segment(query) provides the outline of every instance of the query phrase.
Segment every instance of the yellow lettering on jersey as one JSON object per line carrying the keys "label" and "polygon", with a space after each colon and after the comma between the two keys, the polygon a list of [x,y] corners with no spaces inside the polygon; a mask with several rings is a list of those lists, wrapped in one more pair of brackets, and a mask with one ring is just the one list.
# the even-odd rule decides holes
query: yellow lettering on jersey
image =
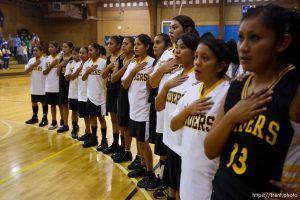
{"label": "yellow lettering on jersey", "polygon": [[234,143],[234,147],[232,152],[231,153],[229,162],[225,165],[229,168],[232,167],[232,168],[235,173],[240,175],[246,172],[247,168],[246,164],[247,156],[247,148],[241,148],[241,150],[240,154],[238,158],[238,164],[236,164],[235,159],[236,155],[238,155],[237,153],[239,150],[240,149],[238,143]]}
{"label": "yellow lettering on jersey", "polygon": [[201,131],[206,132],[210,131],[211,128],[215,119],[215,117],[211,116],[201,115],[198,115],[194,116],[190,116],[185,120],[185,124],[184,125],[190,128]]}
{"label": "yellow lettering on jersey", "polygon": [[42,67],[40,66],[36,66],[38,67],[34,67],[33,70],[40,71],[42,71]]}
{"label": "yellow lettering on jersey", "polygon": [[277,122],[271,121],[268,127],[268,131],[269,131],[271,135],[266,135],[266,142],[272,145],[274,145],[276,142],[278,134],[276,133],[280,131],[280,126]]}
{"label": "yellow lettering on jersey", "polygon": [[254,120],[252,119],[248,121],[248,124],[245,131],[248,133],[252,133],[253,127],[252,127]]}
{"label": "yellow lettering on jersey", "polygon": [[254,127],[252,134],[256,136],[261,139],[263,139],[263,137],[262,130],[265,124],[266,118],[264,115],[259,115]]}
{"label": "yellow lettering on jersey", "polygon": [[147,81],[148,79],[148,74],[141,73],[137,73],[133,79],[133,80],[138,81]]}
{"label": "yellow lettering on jersey", "polygon": [[177,106],[177,104],[180,99],[184,94],[179,93],[171,91],[169,91],[167,95],[166,102],[173,103],[171,104],[176,104]]}

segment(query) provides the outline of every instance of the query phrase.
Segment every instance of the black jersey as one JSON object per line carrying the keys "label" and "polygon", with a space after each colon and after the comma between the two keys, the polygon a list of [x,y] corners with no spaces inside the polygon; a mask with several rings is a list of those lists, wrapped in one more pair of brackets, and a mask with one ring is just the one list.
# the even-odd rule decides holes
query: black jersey
{"label": "black jersey", "polygon": [[[293,136],[294,132],[290,122],[289,111],[290,104],[294,96],[299,83],[299,73],[296,72],[295,68],[290,66],[281,74],[281,78],[276,81],[273,85],[273,92],[272,101],[266,105],[267,111],[254,117],[254,118],[236,126],[232,132],[228,140],[220,160],[220,165],[213,182],[213,190],[212,199],[234,199],[238,200],[245,199],[254,199],[256,194],[261,194],[265,192],[279,192],[279,189],[269,183],[269,180],[275,180],[280,182],[285,158]],[[231,84],[225,101],[224,110],[226,114],[238,101],[245,97],[249,85],[253,76],[249,76],[245,81],[241,82],[236,81]]]}
{"label": "black jersey", "polygon": [[[129,106],[128,93],[128,89],[125,89],[121,84],[120,86],[118,100],[118,113],[117,111],[118,116],[122,117],[126,115],[129,115]],[[124,59],[120,59],[119,62],[118,69],[120,70],[124,65]]]}
{"label": "black jersey", "polygon": [[[68,87],[69,83],[70,82],[66,80],[64,75],[66,70],[66,65],[64,66],[62,66],[60,71],[59,78],[59,83],[60,87]],[[72,62],[73,60],[72,56],[71,58],[68,59],[68,62]],[[62,57],[59,62],[60,64],[63,60],[63,59]]]}
{"label": "black jersey", "polygon": [[[113,69],[111,69],[108,74],[107,78],[107,82],[106,85],[107,89],[117,89],[119,88],[121,84],[121,80],[118,81],[114,83],[111,82],[112,72],[113,74]],[[106,61],[106,65],[107,67],[110,63],[111,65],[111,56],[112,58],[111,54],[110,56],[108,56]],[[123,67],[123,62],[120,61],[120,56],[116,59],[119,61],[120,64],[121,62]]]}

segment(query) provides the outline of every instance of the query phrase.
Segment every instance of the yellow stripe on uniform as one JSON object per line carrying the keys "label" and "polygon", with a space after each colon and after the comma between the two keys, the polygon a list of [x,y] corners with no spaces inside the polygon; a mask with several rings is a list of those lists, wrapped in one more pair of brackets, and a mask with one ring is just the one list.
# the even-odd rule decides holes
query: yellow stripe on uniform
{"label": "yellow stripe on uniform", "polygon": [[284,167],[283,171],[290,172],[300,172],[300,166],[298,165],[284,165]]}
{"label": "yellow stripe on uniform", "polygon": [[282,176],[281,180],[282,180],[283,183],[294,184],[300,184],[300,177],[298,176]]}

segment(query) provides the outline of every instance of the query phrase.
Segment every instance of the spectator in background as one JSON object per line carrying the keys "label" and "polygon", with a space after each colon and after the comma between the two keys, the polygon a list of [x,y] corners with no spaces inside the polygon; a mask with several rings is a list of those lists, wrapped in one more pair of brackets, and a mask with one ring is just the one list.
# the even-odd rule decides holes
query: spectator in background
{"label": "spectator in background", "polygon": [[9,61],[11,52],[10,51],[8,48],[7,42],[4,42],[2,47],[1,50],[3,65],[3,70],[8,69],[9,69]]}
{"label": "spectator in background", "polygon": [[18,57],[18,52],[17,51],[19,46],[20,48],[21,43],[21,40],[18,34],[15,34],[17,35],[13,38],[14,48],[14,55],[16,56],[17,55]]}
{"label": "spectator in background", "polygon": [[12,36],[11,38],[11,34],[10,33],[7,40],[8,44],[8,49],[9,49],[11,53],[11,57],[12,55],[12,54],[14,51],[14,42]]}
{"label": "spectator in background", "polygon": [[27,64],[28,60],[28,50],[26,45],[24,41],[23,42],[22,40],[21,45],[23,48],[21,49],[23,49],[22,64]]}
{"label": "spectator in background", "polygon": [[23,56],[24,48],[25,44],[24,46],[21,45],[17,47],[16,57],[18,62],[18,64],[23,64]]}
{"label": "spectator in background", "polygon": [[27,50],[27,54],[28,54],[27,60],[29,60],[32,56],[32,49],[30,43],[30,36],[27,36],[25,40],[25,42]]}

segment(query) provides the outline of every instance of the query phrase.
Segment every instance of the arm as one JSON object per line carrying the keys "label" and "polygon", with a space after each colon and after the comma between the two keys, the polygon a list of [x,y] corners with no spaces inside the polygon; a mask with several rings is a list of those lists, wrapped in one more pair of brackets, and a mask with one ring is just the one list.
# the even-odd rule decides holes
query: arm
{"label": "arm", "polygon": [[300,123],[300,86],[298,86],[298,88],[294,97],[291,103],[290,108],[290,119],[295,122],[298,123]]}
{"label": "arm", "polygon": [[120,80],[124,74],[127,69],[128,66],[130,62],[129,62],[125,64],[120,70],[116,67],[113,72],[112,75],[112,83],[114,83]]}
{"label": "arm", "polygon": [[97,69],[93,66],[89,67],[88,67],[85,72],[83,76],[82,77],[83,82],[84,81],[87,80],[88,77],[91,72],[96,70]]}
{"label": "arm", "polygon": [[219,112],[212,127],[204,141],[205,154],[209,159],[213,159],[221,155],[229,137],[232,131],[237,124],[242,123],[266,111],[265,105],[272,100],[271,96],[273,92],[267,89],[264,89],[256,93],[250,95],[244,99],[241,100],[224,115],[224,106],[226,97],[224,97],[220,107]]}
{"label": "arm", "polygon": [[161,111],[166,108],[165,107],[167,95],[170,89],[177,86],[181,84],[186,80],[187,80],[188,76],[186,75],[179,75],[170,80],[165,83],[162,89],[156,97],[155,100],[155,107],[157,111]]}
{"label": "arm", "polygon": [[111,70],[114,68],[114,63],[110,63],[112,64],[107,65],[103,72],[102,73],[102,78],[105,79],[107,78],[110,71]]}
{"label": "arm", "polygon": [[73,73],[71,75],[71,80],[75,80],[79,75],[83,67],[84,63],[82,63],[78,69],[77,67],[77,70]]}
{"label": "arm", "polygon": [[154,88],[158,87],[162,78],[165,73],[168,73],[174,70],[177,66],[175,59],[171,59],[173,60],[170,60],[160,66],[159,67],[153,74],[151,74],[150,78],[149,83],[152,88]]}
{"label": "arm", "polygon": [[155,100],[155,107],[157,111],[161,111],[165,109],[166,99],[168,93],[170,88],[168,84],[166,83],[163,87],[162,89],[156,97]]}
{"label": "arm", "polygon": [[122,82],[122,86],[126,89],[128,89],[129,88],[131,84],[133,79],[137,72],[134,70],[132,70],[129,74]]}
{"label": "arm", "polygon": [[126,89],[128,89],[129,88],[131,84],[133,79],[137,73],[143,69],[144,69],[147,64],[146,62],[142,64],[137,64],[129,73],[127,77],[123,80],[122,81],[122,86]]}
{"label": "arm", "polygon": [[42,62],[39,60],[31,64],[26,68],[25,69],[25,73],[28,73],[32,71],[34,67],[36,67]]}
{"label": "arm", "polygon": [[[210,100],[210,97],[206,97],[208,98],[202,98],[195,101],[191,104],[185,107],[176,115],[171,119],[171,123],[170,126],[172,131],[176,131],[182,128],[183,127],[186,120],[189,116],[199,115],[202,114],[202,115],[206,113],[202,111],[211,109],[213,102],[208,100]],[[180,105],[179,103],[179,105],[178,108]]]}

